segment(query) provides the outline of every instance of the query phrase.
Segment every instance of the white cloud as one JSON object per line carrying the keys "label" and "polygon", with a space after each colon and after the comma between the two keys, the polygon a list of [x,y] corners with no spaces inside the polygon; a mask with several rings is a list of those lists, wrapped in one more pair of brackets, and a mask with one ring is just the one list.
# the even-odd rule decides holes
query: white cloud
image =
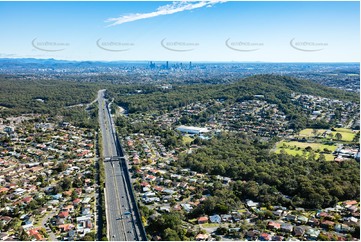
{"label": "white cloud", "polygon": [[110,18],[105,21],[108,22],[113,22],[108,26],[113,26],[135,21],[143,19],[151,18],[163,15],[168,15],[176,13],[195,9],[205,7],[209,7],[213,6],[213,5],[221,2],[225,2],[225,0],[211,0],[209,1],[192,2],[184,1],[174,2],[171,4],[165,5],[160,7],[156,9],[156,11],[148,13],[138,13],[125,15],[115,18]]}

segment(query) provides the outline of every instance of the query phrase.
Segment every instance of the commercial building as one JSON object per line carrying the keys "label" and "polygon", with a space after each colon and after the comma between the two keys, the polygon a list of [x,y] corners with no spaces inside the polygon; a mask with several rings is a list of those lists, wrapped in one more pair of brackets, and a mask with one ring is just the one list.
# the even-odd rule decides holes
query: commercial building
{"label": "commercial building", "polygon": [[177,128],[177,130],[183,133],[194,134],[200,134],[209,132],[210,131],[206,128],[196,127],[190,126],[186,126],[182,125]]}

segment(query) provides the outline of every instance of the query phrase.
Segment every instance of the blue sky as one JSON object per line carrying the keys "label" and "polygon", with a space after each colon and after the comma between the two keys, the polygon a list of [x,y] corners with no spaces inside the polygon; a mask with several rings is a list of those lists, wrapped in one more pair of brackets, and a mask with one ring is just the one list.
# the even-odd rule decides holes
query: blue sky
{"label": "blue sky", "polygon": [[220,2],[213,2],[105,2],[0,2],[0,58],[18,58],[22,57],[49,58],[72,60],[117,60],[226,61],[303,62],[359,62],[360,52],[360,2]]}

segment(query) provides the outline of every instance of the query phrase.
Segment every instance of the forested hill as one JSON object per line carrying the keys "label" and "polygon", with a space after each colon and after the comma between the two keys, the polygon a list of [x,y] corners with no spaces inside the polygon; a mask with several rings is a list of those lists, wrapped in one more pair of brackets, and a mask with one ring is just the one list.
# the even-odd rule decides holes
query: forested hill
{"label": "forested hill", "polygon": [[5,107],[5,110],[2,110],[3,113],[8,113],[12,114],[19,113],[51,113],[67,106],[90,102],[96,98],[97,91],[102,88],[94,83],[82,83],[53,80],[39,80],[33,81],[29,80],[7,79],[3,77],[0,77],[0,107]]}
{"label": "forested hill", "polygon": [[26,114],[43,114],[53,116],[63,116],[65,121],[69,121],[81,127],[97,127],[97,111],[94,104],[86,111],[82,104],[87,104],[93,101],[97,96],[97,91],[103,88],[107,88],[107,85],[96,83],[84,83],[56,80],[21,80],[14,78],[7,78],[0,75],[0,116],[4,118],[15,115]]}
{"label": "forested hill", "polygon": [[[313,81],[299,79],[287,76],[271,75],[256,75],[254,76],[245,78],[221,90],[224,93],[236,97],[240,94],[251,95],[256,95],[258,94],[267,96],[268,95],[273,96],[279,99],[282,99],[282,94],[288,94],[288,95],[292,92],[307,94],[329,98],[344,100],[348,100],[358,102],[359,100],[357,93],[346,92],[342,90],[331,88],[312,82]],[[235,93],[236,90],[239,93]]]}
{"label": "forested hill", "polygon": [[208,85],[185,85],[173,86],[173,89],[167,90],[163,90],[154,86],[137,86],[137,89],[142,89],[142,93],[134,93],[135,87],[131,86],[126,87],[122,86],[118,86],[111,91],[111,95],[116,97],[116,102],[120,105],[127,108],[130,113],[138,112],[142,112],[154,110],[171,110],[177,107],[184,106],[188,103],[198,101],[203,101],[209,99],[223,99],[230,102],[246,100],[247,99],[253,99],[255,95],[264,95],[265,100],[274,103],[279,104],[286,113],[290,114],[295,110],[290,98],[292,93],[300,93],[314,95],[328,98],[360,102],[357,94],[323,86],[307,80],[302,80],[286,76],[272,75],[256,75],[254,76],[245,78],[235,83],[230,84]]}
{"label": "forested hill", "polygon": [[[161,89],[159,85],[145,84],[125,84],[123,85],[99,82],[95,83],[85,83],[71,82],[56,80],[19,80],[11,78],[0,77],[0,109],[2,114],[21,113],[57,113],[58,110],[66,106],[88,103],[95,99],[98,89],[108,89],[111,97],[114,97],[116,102],[120,105],[127,108],[130,113],[137,112],[144,112],[154,110],[171,110],[177,107],[184,106],[189,103],[197,101],[204,101],[210,99],[223,99],[230,103],[247,99],[253,99],[255,95],[264,95],[264,99],[269,102],[278,104],[283,111],[289,115],[297,113],[297,109],[291,101],[291,93],[295,92],[320,96],[342,100],[351,100],[359,103],[359,98],[356,93],[348,92],[323,86],[310,81],[297,79],[291,77],[274,75],[257,75],[242,79],[235,83],[211,85],[207,84],[181,85],[174,85],[172,89]],[[139,94],[137,90],[143,91]]]}

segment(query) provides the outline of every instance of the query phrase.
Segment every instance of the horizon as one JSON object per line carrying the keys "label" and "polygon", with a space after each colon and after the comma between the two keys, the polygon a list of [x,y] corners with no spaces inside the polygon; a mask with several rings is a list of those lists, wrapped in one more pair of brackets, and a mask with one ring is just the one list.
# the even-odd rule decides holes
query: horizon
{"label": "horizon", "polygon": [[[0,29],[4,36],[0,41],[0,58],[24,58],[53,59],[72,61],[141,61],[202,62],[237,63],[241,62],[294,63],[360,63],[360,57],[360,9],[360,2],[297,2],[293,1],[273,2],[246,2],[214,0],[208,1],[184,2],[185,1],[118,2],[0,2]],[[17,30],[22,29],[21,38]]]}
{"label": "horizon", "polygon": [[236,63],[241,64],[360,64],[361,62],[352,61],[346,62],[291,62],[280,62],[274,61],[276,62],[262,61],[202,61],[182,60],[184,61],[178,60],[171,61],[167,60],[109,60],[111,61],[105,60],[68,60],[64,59],[46,58],[34,58],[30,57],[26,58],[18,57],[0,57],[0,60],[39,60],[37,61],[45,60],[43,61],[49,60],[67,62],[100,62],[104,63],[121,62],[129,63],[134,62],[142,62],[147,63],[151,62],[160,63],[164,62],[175,63],[190,63],[188,62],[203,64],[209,64],[213,63],[228,64]]}

